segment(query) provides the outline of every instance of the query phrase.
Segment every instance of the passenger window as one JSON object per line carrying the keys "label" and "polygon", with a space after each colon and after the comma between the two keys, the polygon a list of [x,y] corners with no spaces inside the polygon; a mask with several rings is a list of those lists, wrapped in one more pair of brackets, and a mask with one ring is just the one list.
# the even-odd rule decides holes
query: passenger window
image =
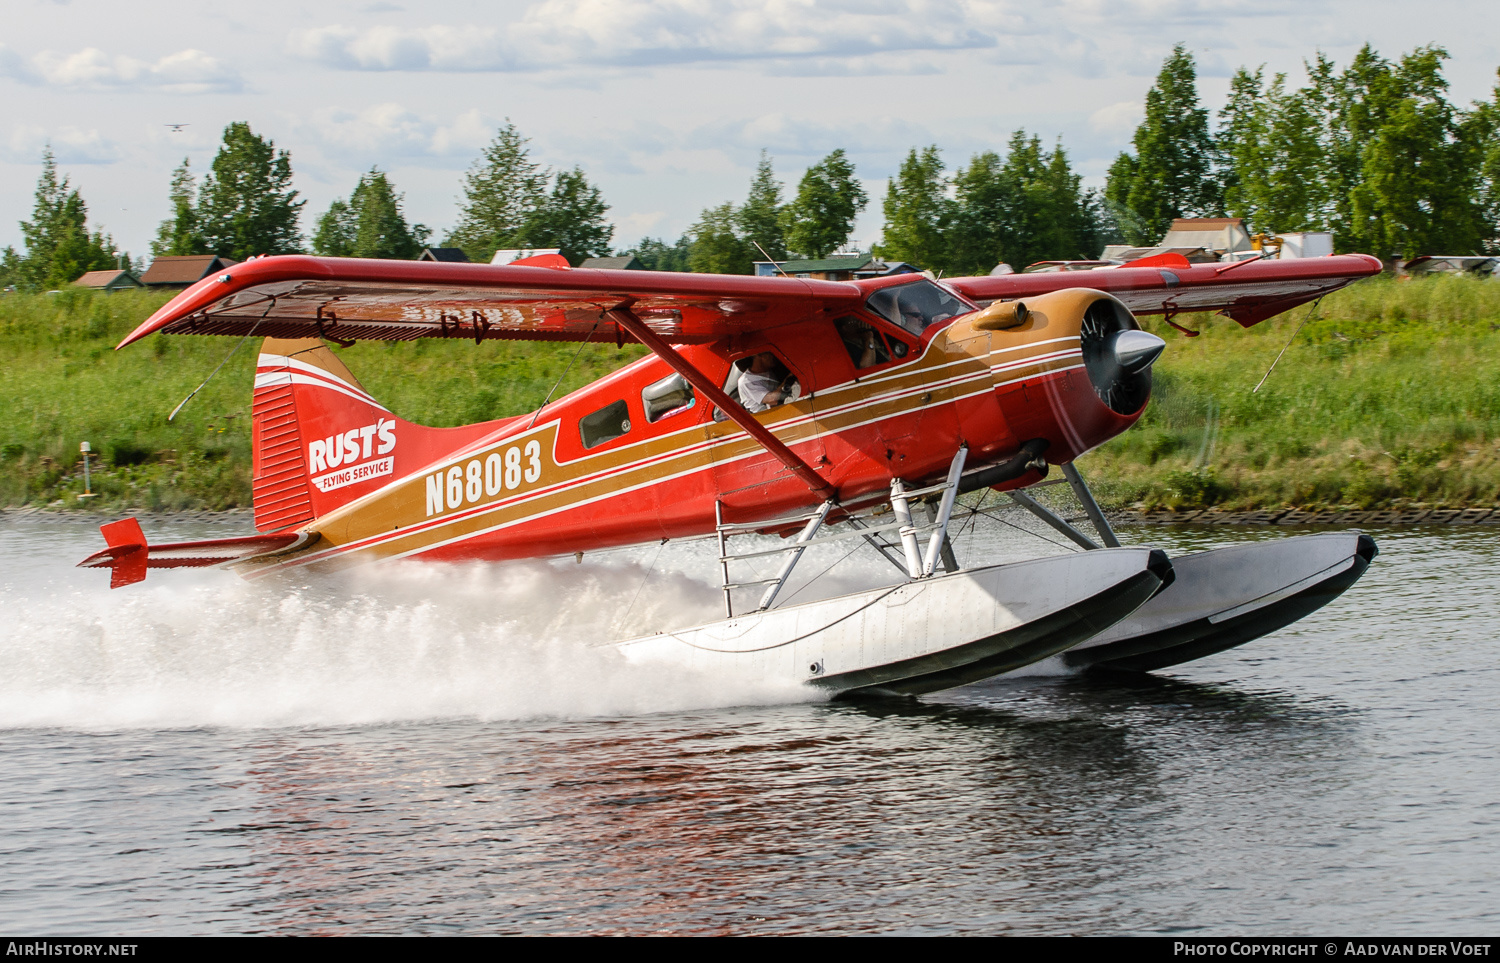
{"label": "passenger window", "polygon": [[[802,393],[800,382],[774,353],[768,351],[738,359],[730,365],[724,388],[726,394],[751,412],[760,412],[800,398]],[[725,414],[716,407],[713,418],[717,423],[726,419]]]}
{"label": "passenger window", "polygon": [[675,373],[642,389],[642,400],[646,418],[649,423],[654,423],[663,418],[691,408],[695,401],[692,387],[681,374]]}
{"label": "passenger window", "polygon": [[771,351],[762,351],[735,365],[745,364],[738,380],[737,400],[750,412],[761,412],[798,399],[801,394],[800,384],[783,362]]}
{"label": "passenger window", "polygon": [[630,431],[627,403],[623,400],[619,400],[595,412],[580,419],[579,426],[582,442],[585,449],[590,449],[622,436]]}

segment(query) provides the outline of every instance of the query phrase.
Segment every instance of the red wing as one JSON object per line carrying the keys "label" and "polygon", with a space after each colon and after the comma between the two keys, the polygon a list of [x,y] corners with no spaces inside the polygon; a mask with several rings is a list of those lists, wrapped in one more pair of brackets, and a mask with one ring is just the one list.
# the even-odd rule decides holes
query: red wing
{"label": "red wing", "polygon": [[1179,266],[1126,267],[1080,271],[954,279],[949,283],[964,295],[981,302],[1034,296],[1066,288],[1089,288],[1111,293],[1136,314],[1175,314],[1181,312],[1220,311],[1246,327],[1378,272],[1383,268],[1378,258],[1356,254],[1314,258],[1189,265],[1184,258]]}
{"label": "red wing", "polygon": [[853,310],[863,299],[858,288],[844,283],[801,279],[611,270],[578,270],[528,266],[280,256],[247,261],[195,284],[162,308],[123,341],[121,347],[154,332],[266,336],[280,338],[323,337],[333,340],[410,340],[423,337],[621,342],[634,340],[603,313],[626,305],[664,339],[676,344],[707,343],[728,335],[780,326],[824,312]]}

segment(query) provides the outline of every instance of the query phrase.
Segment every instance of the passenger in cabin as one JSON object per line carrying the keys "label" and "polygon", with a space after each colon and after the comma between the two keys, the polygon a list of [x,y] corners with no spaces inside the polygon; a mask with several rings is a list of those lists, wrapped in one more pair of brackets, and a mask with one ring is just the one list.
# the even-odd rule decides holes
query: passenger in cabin
{"label": "passenger in cabin", "polygon": [[889,355],[881,338],[868,324],[854,316],[850,315],[838,319],[837,329],[856,369],[864,369],[889,361]]}
{"label": "passenger in cabin", "polygon": [[789,401],[794,401],[800,394],[800,388],[795,378],[771,351],[755,354],[751,359],[749,367],[744,370],[739,379],[738,388],[739,401],[751,412],[760,412]]}

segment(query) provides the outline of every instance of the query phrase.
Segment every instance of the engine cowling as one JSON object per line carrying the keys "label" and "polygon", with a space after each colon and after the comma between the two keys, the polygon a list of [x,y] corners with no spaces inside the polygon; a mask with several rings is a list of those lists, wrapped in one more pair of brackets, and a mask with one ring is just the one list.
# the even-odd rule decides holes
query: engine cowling
{"label": "engine cowling", "polygon": [[1142,330],[1127,307],[1105,292],[1082,288],[1063,290],[1019,301],[999,302],[973,317],[972,330],[990,332],[991,369],[997,397],[1009,430],[1018,442],[1039,438],[1047,440],[1046,461],[1064,463],[1125,430],[1138,419],[1150,397],[1153,365],[1165,347],[1165,341]]}

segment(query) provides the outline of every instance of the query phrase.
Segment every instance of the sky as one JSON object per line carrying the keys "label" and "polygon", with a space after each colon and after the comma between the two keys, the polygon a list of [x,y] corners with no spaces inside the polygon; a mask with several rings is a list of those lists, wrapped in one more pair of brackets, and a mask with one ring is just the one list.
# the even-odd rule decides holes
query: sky
{"label": "sky", "polygon": [[1202,102],[1217,112],[1236,68],[1261,66],[1301,83],[1303,62],[1321,51],[1343,65],[1366,42],[1390,59],[1426,43],[1446,48],[1452,98],[1462,104],[1491,97],[1500,63],[1500,34],[1488,3],[1454,0],[1432,8],[1380,0],[552,0],[368,0],[191,5],[153,0],[5,0],[0,48],[0,245],[22,245],[18,222],[30,215],[44,144],[89,205],[91,225],[104,227],[126,251],[142,256],[167,210],[170,175],[185,156],[199,175],[208,168],[227,123],[242,121],[290,152],[307,234],[334,198],[348,195],[363,170],[382,168],[405,198],[407,216],[442,235],[457,222],[462,175],[507,119],[529,138],[533,158],[553,168],[578,166],[603,190],[621,247],[648,235],[676,239],[705,207],[743,200],[761,150],[768,151],[789,196],[806,168],[837,147],[848,151],[872,201],[853,233],[861,247],[879,239],[885,185],[910,148],[936,143],[952,168],[982,150],[1000,150],[1018,127],[1063,144],[1086,183],[1096,186],[1141,119],[1143,97],[1176,42],[1196,58]]}

